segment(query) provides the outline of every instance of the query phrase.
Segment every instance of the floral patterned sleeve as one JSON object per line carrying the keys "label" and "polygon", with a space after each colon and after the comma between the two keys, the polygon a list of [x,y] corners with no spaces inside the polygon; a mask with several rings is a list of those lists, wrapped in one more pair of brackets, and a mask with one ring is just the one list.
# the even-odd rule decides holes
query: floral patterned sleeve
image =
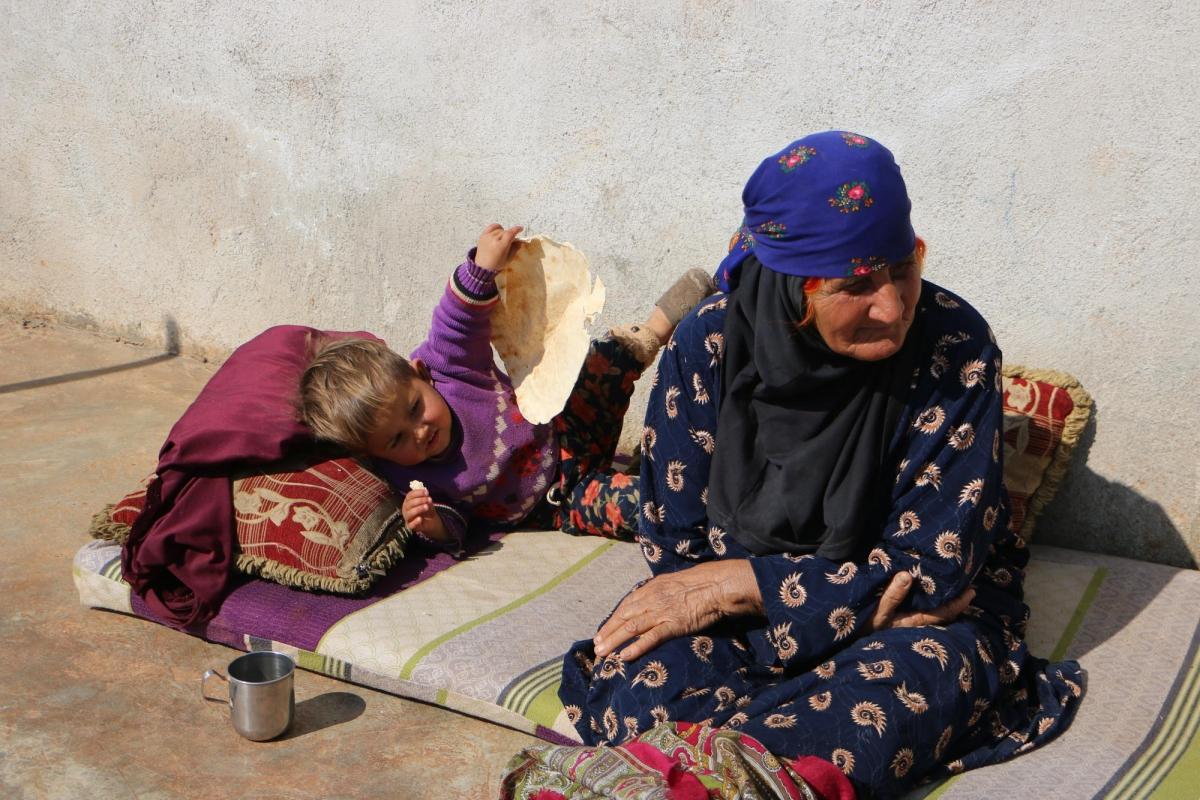
{"label": "floral patterned sleeve", "polygon": [[889,516],[882,536],[863,563],[837,563],[813,556],[764,556],[751,559],[768,617],[770,639],[783,662],[803,653],[806,658],[821,658],[840,645],[853,640],[877,604],[880,591],[896,572],[907,569],[916,579],[906,606],[927,611],[956,597],[969,586],[986,559],[1005,509],[1001,478],[1000,445],[1002,426],[1000,383],[1001,355],[981,318],[979,328],[941,335],[921,369],[896,447],[904,454],[899,463]]}
{"label": "floral patterned sleeve", "polygon": [[717,399],[720,393],[720,361],[723,350],[723,314],[728,298],[720,294],[700,304],[695,311],[683,320],[662,354],[649,399],[642,437],[641,495],[642,511],[640,542],[653,573],[673,572],[696,563],[729,555],[722,539],[710,541],[706,510],[708,479],[717,420]]}

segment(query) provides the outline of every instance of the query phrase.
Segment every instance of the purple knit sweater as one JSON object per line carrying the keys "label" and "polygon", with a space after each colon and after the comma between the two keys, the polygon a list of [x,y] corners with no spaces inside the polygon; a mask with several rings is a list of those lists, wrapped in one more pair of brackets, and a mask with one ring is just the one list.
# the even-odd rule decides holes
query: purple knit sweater
{"label": "purple knit sweater", "polygon": [[514,389],[508,376],[496,366],[490,342],[490,314],[498,299],[494,274],[475,265],[473,248],[464,262],[455,271],[434,314],[429,336],[409,357],[422,359],[430,368],[433,386],[447,402],[454,419],[452,440],[444,455],[409,468],[384,460],[377,461],[378,469],[399,493],[408,493],[411,480],[419,480],[427,487],[448,530],[461,541],[475,522],[487,526],[514,525],[525,518],[547,491],[558,471],[559,461],[551,423],[534,425],[525,420],[517,408]]}

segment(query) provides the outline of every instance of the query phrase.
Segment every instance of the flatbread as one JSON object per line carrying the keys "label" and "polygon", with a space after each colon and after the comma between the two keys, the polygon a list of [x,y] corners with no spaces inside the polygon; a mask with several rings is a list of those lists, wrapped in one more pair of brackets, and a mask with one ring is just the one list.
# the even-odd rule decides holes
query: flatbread
{"label": "flatbread", "polygon": [[517,404],[524,418],[536,424],[548,422],[564,408],[587,354],[590,342],[588,326],[604,306],[605,288],[598,278],[593,281],[586,256],[571,245],[538,235],[528,239],[518,239],[497,278],[500,300],[491,317],[492,342],[516,390]]}

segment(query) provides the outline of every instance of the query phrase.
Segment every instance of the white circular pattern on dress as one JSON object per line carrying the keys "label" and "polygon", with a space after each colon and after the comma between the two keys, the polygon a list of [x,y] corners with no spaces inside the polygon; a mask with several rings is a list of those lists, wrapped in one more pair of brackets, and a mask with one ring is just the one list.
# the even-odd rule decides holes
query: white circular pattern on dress
{"label": "white circular pattern on dress", "polygon": [[845,562],[839,568],[836,573],[826,573],[825,576],[830,583],[837,585],[843,585],[850,582],[857,573],[857,565],[852,562]]}
{"label": "white circular pattern on dress", "polygon": [[845,749],[840,748],[834,750],[831,755],[831,762],[847,776],[852,774],[855,764],[855,758],[852,752]]}
{"label": "white circular pattern on dress", "polygon": [[649,563],[656,564],[660,562],[662,555],[662,551],[660,547],[652,542],[647,538],[639,535],[638,539],[644,556]]}
{"label": "white circular pattern on dress", "polygon": [[708,537],[710,546],[714,553],[719,556],[723,556],[726,552],[726,547],[724,541],[725,532],[720,528],[716,526],[710,526],[708,533]]}
{"label": "white circular pattern on dress", "polygon": [[942,291],[937,291],[935,294],[935,300],[940,307],[951,309],[959,308],[959,303]]}
{"label": "white circular pattern on dress", "polygon": [[894,692],[897,698],[907,709],[915,714],[921,714],[928,710],[928,704],[926,698],[921,693],[908,691],[906,685],[903,681],[901,686],[896,688]]}
{"label": "white circular pattern on dress", "polygon": [[887,726],[887,717],[885,712],[878,704],[868,701],[861,701],[854,706],[850,712],[851,719],[860,726],[874,728],[878,735],[882,736]]}
{"label": "white circular pattern on dress", "polygon": [[617,653],[614,652],[605,657],[600,666],[599,673],[599,678],[608,680],[618,676],[625,677],[625,662],[618,657]]}
{"label": "white circular pattern on dress", "polygon": [[986,531],[991,531],[995,524],[998,513],[997,507],[991,507],[986,508],[983,515],[983,526]]}
{"label": "white circular pattern on dress", "polygon": [[958,502],[959,507],[969,502],[972,505],[977,505],[981,498],[984,482],[983,478],[975,478],[964,485],[959,495]]}
{"label": "white circular pattern on dress", "polygon": [[705,349],[712,357],[709,364],[710,368],[718,365],[722,359],[724,348],[724,339],[722,334],[718,332],[714,332],[707,335],[704,340],[704,345]]}
{"label": "white circular pattern on dress", "polygon": [[964,656],[962,665],[958,677],[960,689],[964,694],[969,693],[973,685],[973,669]]}
{"label": "white circular pattern on dress", "polygon": [[851,635],[854,631],[856,620],[855,616],[850,608],[846,607],[840,607],[833,610],[828,617],[828,622],[835,632],[834,641],[838,641]]}
{"label": "white circular pattern on dress", "polygon": [[962,559],[961,542],[959,535],[951,531],[944,531],[935,539],[935,550],[940,557],[948,559],[952,559],[960,563]]}
{"label": "white circular pattern on dress", "polygon": [[669,419],[675,419],[678,415],[677,399],[681,392],[677,386],[669,386],[664,394],[664,408]]}
{"label": "white circular pattern on dress", "polygon": [[627,716],[622,719],[626,729],[626,741],[636,738],[639,732],[639,724],[637,718],[633,716]]}
{"label": "white circular pattern on dress", "polygon": [[684,488],[684,482],[683,473],[687,466],[682,461],[672,460],[667,464],[666,479],[667,487],[674,492],[682,492]]}
{"label": "white circular pattern on dress", "polygon": [[656,432],[652,426],[644,426],[641,439],[642,454],[653,460],[653,455],[652,451],[656,444],[657,438]]}
{"label": "white circular pattern on dress", "polygon": [[604,712],[602,719],[606,736],[610,742],[616,741],[618,733],[618,722],[616,714],[610,705]]}
{"label": "white circular pattern on dress", "polygon": [[944,423],[946,416],[945,412],[940,405],[935,405],[921,412],[913,422],[913,427],[925,434],[930,435],[934,434],[941,428]]}
{"label": "white circular pattern on dress", "polygon": [[693,440],[707,454],[712,454],[715,449],[715,438],[712,433],[706,430],[689,429],[689,434]]}
{"label": "white circular pattern on dress", "polygon": [[769,630],[766,637],[775,649],[778,657],[782,661],[786,662],[796,655],[798,648],[796,641],[790,634],[791,623],[782,623]]}
{"label": "white circular pattern on dress", "polygon": [[920,474],[915,479],[915,484],[918,486],[932,485],[935,489],[940,489],[941,483],[941,468],[933,462],[929,462],[923,467]]}
{"label": "white circular pattern on dress", "polygon": [[796,572],[786,577],[780,586],[780,597],[782,602],[787,606],[791,608],[796,608],[801,606],[807,601],[807,593],[801,582],[801,573]]}
{"label": "white circular pattern on dress", "polygon": [[643,504],[643,514],[647,521],[653,524],[661,524],[665,513],[665,507],[661,505],[656,506],[652,501],[648,501]]}
{"label": "white circular pattern on dress", "polygon": [[868,563],[874,566],[879,566],[886,570],[890,570],[892,563],[891,559],[883,549],[879,548],[874,548],[868,556]]}
{"label": "white circular pattern on dress", "polygon": [[764,720],[764,724],[769,728],[784,729],[790,729],[796,725],[797,719],[794,714],[772,713],[767,716]]}
{"label": "white circular pattern on dress", "polygon": [[865,680],[876,680],[890,678],[894,673],[894,666],[892,661],[885,659],[880,661],[870,662],[858,662],[857,669],[858,673]]}
{"label": "white circular pattern on dress", "polygon": [[940,761],[945,750],[949,743],[953,733],[953,726],[947,726],[940,736],[934,750],[934,759]]}
{"label": "white circular pattern on dress", "polygon": [[945,647],[935,640],[931,638],[924,638],[913,643],[912,646],[913,651],[924,657],[937,660],[940,666],[944,669],[948,659],[948,655]]}
{"label": "white circular pattern on dress", "polygon": [[960,451],[968,449],[974,442],[975,435],[973,426],[967,422],[958,426],[948,434],[948,443],[955,449]]}
{"label": "white circular pattern on dress", "polygon": [[667,681],[669,674],[665,666],[661,662],[656,660],[645,665],[632,680],[631,685],[635,686],[642,684],[649,688],[659,688]]}
{"label": "white circular pattern on dress", "polygon": [[921,526],[920,517],[913,511],[909,510],[901,513],[898,519],[899,529],[891,535],[897,537],[907,535],[919,529]]}
{"label": "white circular pattern on dress", "polygon": [[986,378],[986,371],[987,367],[985,363],[978,359],[974,359],[963,364],[960,370],[960,380],[963,386],[967,388],[971,388],[983,382]]}

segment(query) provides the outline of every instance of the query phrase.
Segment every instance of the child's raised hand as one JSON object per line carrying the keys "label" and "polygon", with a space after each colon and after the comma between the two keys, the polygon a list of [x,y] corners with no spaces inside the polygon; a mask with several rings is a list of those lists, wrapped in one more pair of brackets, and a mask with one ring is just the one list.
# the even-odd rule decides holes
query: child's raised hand
{"label": "child's raised hand", "polygon": [[503,265],[516,236],[523,230],[523,226],[516,226],[506,229],[499,224],[494,223],[486,227],[478,239],[475,260],[476,265],[483,269],[490,271],[496,271]]}

